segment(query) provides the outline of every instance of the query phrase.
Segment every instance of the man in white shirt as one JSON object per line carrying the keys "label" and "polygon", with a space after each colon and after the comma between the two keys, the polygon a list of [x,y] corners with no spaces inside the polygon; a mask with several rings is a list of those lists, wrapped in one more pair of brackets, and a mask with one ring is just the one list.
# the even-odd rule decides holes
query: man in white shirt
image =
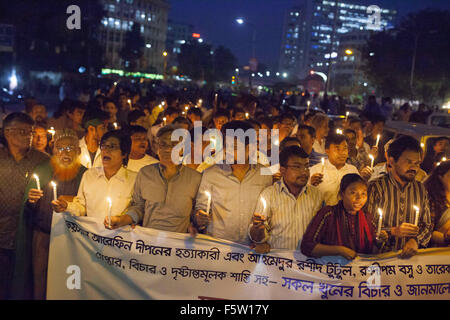
{"label": "man in white shirt", "polygon": [[313,166],[310,171],[311,175],[310,182],[311,185],[318,186],[319,190],[324,194],[326,205],[332,206],[338,204],[338,193],[341,180],[344,175],[351,173],[359,174],[358,169],[354,166],[346,163],[348,156],[348,146],[345,135],[332,133],[326,137],[325,150],[328,156],[328,159],[324,161],[324,164],[320,163]]}
{"label": "man in white shirt", "polygon": [[137,173],[143,167],[159,162],[158,160],[146,154],[147,149],[149,144],[147,137],[147,131],[144,127],[138,126],[131,126],[127,128],[127,132],[131,139],[131,150],[128,163],[127,168],[128,169]]}
{"label": "man in white shirt", "polygon": [[99,144],[103,136],[107,132],[107,128],[106,124],[110,115],[105,112],[101,111],[92,111],[86,113],[83,120],[83,125],[86,131],[86,133],[84,137],[80,139],[79,145],[81,150],[80,159],[80,163],[87,168],[93,168],[102,166],[101,152],[99,146]]}
{"label": "man in white shirt", "polygon": [[280,170],[282,178],[281,180],[268,187],[261,193],[260,198],[256,206],[253,222],[250,226],[249,235],[250,239],[256,243],[268,242],[271,249],[281,249],[296,250],[300,248],[300,242],[307,227],[314,216],[323,206],[323,196],[316,186],[307,185],[309,177],[309,163],[308,154],[298,146],[291,146],[283,149],[280,154]]}
{"label": "man in white shirt", "polygon": [[107,132],[102,138],[100,145],[103,167],[92,168],[83,175],[77,195],[72,202],[69,203],[61,199],[56,201],[52,201],[53,208],[57,212],[62,212],[67,211],[73,215],[93,217],[107,221],[108,219],[109,205],[107,198],[111,198],[111,216],[120,216],[129,205],[130,203],[135,180],[137,174],[125,168],[131,148],[131,140],[122,130]]}

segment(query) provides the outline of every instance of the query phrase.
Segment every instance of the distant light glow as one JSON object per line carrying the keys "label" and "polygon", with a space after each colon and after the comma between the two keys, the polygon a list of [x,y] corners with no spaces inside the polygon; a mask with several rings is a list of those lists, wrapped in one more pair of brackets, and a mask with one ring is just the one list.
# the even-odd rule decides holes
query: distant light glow
{"label": "distant light glow", "polygon": [[12,91],[16,89],[18,85],[18,80],[16,75],[16,71],[17,70],[13,69],[11,76],[9,79],[9,85],[10,91]]}
{"label": "distant light glow", "polygon": [[236,21],[237,23],[242,25],[243,23],[244,25],[244,19],[242,18],[237,18]]}

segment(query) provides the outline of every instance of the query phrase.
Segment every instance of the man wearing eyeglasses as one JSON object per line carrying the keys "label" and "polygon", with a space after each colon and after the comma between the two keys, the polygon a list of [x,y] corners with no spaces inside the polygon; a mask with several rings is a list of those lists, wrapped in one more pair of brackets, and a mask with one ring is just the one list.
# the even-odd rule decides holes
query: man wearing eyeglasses
{"label": "man wearing eyeglasses", "polygon": [[20,210],[23,200],[25,189],[35,167],[40,163],[48,159],[47,155],[31,148],[33,121],[27,114],[21,113],[12,113],[5,118],[3,122],[3,132],[6,143],[4,147],[0,148],[0,259],[0,300],[2,300],[10,298],[10,290],[12,275],[14,269],[13,262],[15,251],[15,242]]}
{"label": "man wearing eyeglasses", "polygon": [[314,186],[307,185],[309,177],[309,160],[308,155],[304,150],[297,146],[290,146],[282,150],[280,154],[280,171],[282,179],[263,190],[260,196],[260,200],[256,205],[253,217],[252,222],[249,228],[249,238],[256,244],[267,243],[269,244],[263,252],[267,252],[270,248],[296,250],[300,248],[300,242],[304,234],[309,223],[317,212],[321,209],[324,203],[322,193]]}
{"label": "man wearing eyeglasses", "polygon": [[[53,195],[53,188],[50,182],[54,181],[57,185],[58,194],[61,201],[71,202],[77,194],[81,179],[87,169],[79,163],[80,148],[77,133],[71,129],[56,130],[54,138],[53,156],[49,159],[36,167],[25,191],[24,203],[21,210],[16,245],[16,260],[13,289],[14,299],[26,299],[26,288],[33,283],[33,299],[38,300],[44,300],[46,291],[48,260],[51,226],[53,211],[52,205]],[[36,176],[40,181],[38,190]]]}
{"label": "man wearing eyeglasses", "polygon": [[91,168],[83,175],[77,195],[72,202],[68,202],[63,199],[52,201],[53,209],[57,212],[62,212],[66,211],[75,216],[86,216],[96,218],[104,222],[105,216],[108,221],[109,202],[108,197],[111,201],[111,215],[115,217],[121,215],[127,208],[130,204],[133,188],[136,177],[136,173],[126,168],[131,148],[131,141],[129,136],[122,130],[115,130],[107,133],[103,136],[100,144],[102,167]]}
{"label": "man wearing eyeglasses", "polygon": [[180,159],[172,159],[173,149],[178,145],[179,141],[171,141],[172,133],[177,129],[172,125],[168,125],[160,129],[157,134],[156,141],[157,152],[160,162],[145,167],[140,170],[137,176],[132,199],[132,203],[124,215],[112,219],[112,229],[118,228],[130,224],[140,224],[144,227],[167,231],[183,233],[187,233],[190,220],[190,215],[193,208],[196,195],[200,184],[201,174],[196,171],[181,164],[181,155],[175,154],[173,156]]}

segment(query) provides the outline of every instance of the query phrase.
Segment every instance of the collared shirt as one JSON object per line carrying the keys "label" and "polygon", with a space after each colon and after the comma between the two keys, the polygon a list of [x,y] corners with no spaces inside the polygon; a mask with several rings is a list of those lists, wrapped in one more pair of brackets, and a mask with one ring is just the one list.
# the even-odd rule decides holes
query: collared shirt
{"label": "collared shirt", "polygon": [[81,164],[85,167],[89,169],[92,168],[101,167],[103,166],[100,147],[98,147],[95,156],[93,164],[92,165],[92,161],[91,156],[86,143],[85,137],[84,137],[79,140],[79,146],[81,150],[81,153],[79,157],[80,161]]}
{"label": "collared shirt", "polygon": [[109,205],[107,200],[108,196],[112,201],[111,216],[120,216],[129,205],[131,201],[131,197],[135,180],[137,174],[123,167],[121,167],[117,173],[108,180],[105,175],[103,167],[96,167],[85,172],[81,181],[77,196],[74,198],[73,202],[68,203],[67,212],[77,216],[85,216],[97,218],[102,220],[109,214]]}
{"label": "collared shirt", "polygon": [[128,160],[127,169],[128,169],[137,173],[142,168],[148,165],[154,164],[159,162],[158,160],[146,154],[143,158],[136,160],[130,159]]}
{"label": "collared shirt", "polygon": [[208,198],[204,191],[209,191],[212,195],[210,213],[211,221],[207,228],[207,232],[214,237],[241,243],[250,243],[247,235],[248,227],[261,191],[272,184],[272,175],[261,175],[261,165],[251,165],[241,183],[233,174],[231,165],[227,164],[217,164],[212,167],[204,171],[196,201],[195,209],[206,211],[207,207]]}
{"label": "collared shirt", "polygon": [[[205,159],[195,170],[200,173],[202,173],[207,169],[215,164],[215,162],[214,157],[209,156],[205,158]],[[187,165],[188,164],[188,160],[191,159],[191,154],[189,154],[184,157],[183,156],[182,163],[183,165]]]}
{"label": "collared shirt", "polygon": [[177,174],[168,180],[164,177],[160,162],[143,168],[139,172],[137,176],[132,198],[132,204],[126,213],[132,218],[135,223],[142,222],[142,227],[152,228],[167,231],[183,233],[187,232],[194,201],[197,193],[201,178],[201,174],[190,168],[183,166],[179,166]]}
{"label": "collared shirt", "polygon": [[[429,207],[429,201],[427,192],[423,184],[415,180],[407,183],[403,188],[390,174],[386,175],[370,183],[368,191],[368,206],[367,211],[372,214],[375,223],[378,227],[378,208],[381,208],[383,212],[383,228],[399,227],[403,222],[414,224],[416,212],[413,207],[415,204],[419,209],[419,218],[418,222],[419,232],[417,239],[419,246],[426,247],[431,238],[433,227]],[[402,249],[408,239],[404,238],[390,237],[388,246],[385,247],[384,251],[396,251]]]}
{"label": "collared shirt", "polygon": [[314,142],[313,146],[313,150],[318,153],[322,154],[326,154],[325,147],[325,139],[322,140],[322,142],[320,142],[316,139]]}
{"label": "collared shirt", "polygon": [[29,181],[36,166],[40,163],[48,159],[48,156],[31,148],[18,163],[10,153],[8,147],[4,147],[0,149],[0,239],[0,248],[13,250],[14,246],[16,233],[20,210],[23,201],[25,189]]}
{"label": "collared shirt", "polygon": [[267,206],[265,213],[262,201],[258,201],[256,206],[255,213],[263,214],[267,219],[267,225],[268,241],[272,249],[282,249],[295,250],[300,248],[300,242],[311,220],[324,204],[323,195],[316,187],[307,185],[303,189],[296,198],[289,190],[285,184],[283,178],[281,180],[268,187],[259,195],[266,200]]}
{"label": "collared shirt", "polygon": [[317,164],[310,168],[310,174],[311,176],[317,173],[323,173],[323,181],[317,186],[324,195],[325,201],[327,205],[332,206],[338,204],[338,196],[340,185],[341,180],[344,175],[353,173],[358,174],[359,173],[356,167],[347,163],[339,170],[327,159],[325,163],[324,171],[322,172],[323,167],[321,163]]}

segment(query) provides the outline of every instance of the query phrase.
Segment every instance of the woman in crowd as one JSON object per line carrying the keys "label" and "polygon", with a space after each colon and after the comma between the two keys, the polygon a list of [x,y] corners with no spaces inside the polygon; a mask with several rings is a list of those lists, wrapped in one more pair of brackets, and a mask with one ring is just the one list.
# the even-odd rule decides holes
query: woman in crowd
{"label": "woman in crowd", "polygon": [[424,183],[429,195],[431,216],[434,224],[434,229],[432,237],[433,245],[440,246],[450,246],[450,161],[446,161],[437,166],[432,172],[431,174]]}
{"label": "woman in crowd", "polygon": [[[372,223],[372,217],[362,210],[367,200],[367,184],[363,178],[356,174],[348,174],[343,177],[341,181],[339,194],[341,199],[337,205],[325,207],[318,212],[311,222],[307,229],[302,241],[301,248],[302,253],[308,256],[318,257],[339,255],[349,260],[354,259],[358,253],[367,254],[371,254],[376,253],[376,227]],[[380,240],[386,240],[388,236],[386,232],[382,231],[380,235]]]}
{"label": "woman in crowd", "polygon": [[431,172],[438,162],[442,162],[442,159],[446,156],[446,152],[449,145],[449,138],[444,136],[435,139],[430,143],[428,148],[423,161],[420,167],[429,174]]}

